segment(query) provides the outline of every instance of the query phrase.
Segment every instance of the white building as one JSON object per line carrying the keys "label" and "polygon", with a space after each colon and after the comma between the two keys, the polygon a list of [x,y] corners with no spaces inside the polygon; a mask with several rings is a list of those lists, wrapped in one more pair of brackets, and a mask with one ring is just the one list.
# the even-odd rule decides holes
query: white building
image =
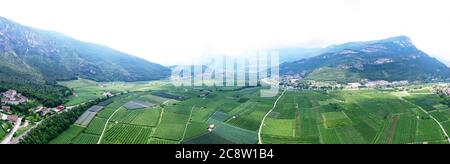
{"label": "white building", "polygon": [[3,114],[0,114],[1,116],[1,120],[7,120],[7,115]]}
{"label": "white building", "polygon": [[370,81],[366,83],[366,87],[370,88],[381,87],[385,87],[390,85],[391,84],[387,81],[381,80],[377,80],[379,81]]}
{"label": "white building", "polygon": [[362,86],[360,83],[348,83],[347,86],[347,88],[358,88]]}

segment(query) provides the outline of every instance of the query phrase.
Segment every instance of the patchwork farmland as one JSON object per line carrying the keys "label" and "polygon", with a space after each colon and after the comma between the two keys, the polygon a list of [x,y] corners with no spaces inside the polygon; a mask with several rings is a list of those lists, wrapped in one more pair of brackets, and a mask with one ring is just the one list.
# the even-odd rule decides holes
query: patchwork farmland
{"label": "patchwork farmland", "polygon": [[[345,90],[341,91],[328,92],[306,91],[293,91],[289,92],[282,98],[279,106],[274,111],[278,114],[269,117],[262,129],[263,143],[312,143],[335,144],[410,144],[433,143],[448,143],[447,138],[437,122],[430,117],[432,116],[445,126],[448,125],[449,115],[443,114],[448,111],[442,107],[437,96],[431,101],[420,95],[411,95],[403,97],[396,96],[395,91],[361,90]],[[429,113],[425,113],[418,108],[425,108]]]}
{"label": "patchwork farmland", "polygon": [[[188,144],[258,144],[258,129],[262,123],[261,142],[265,144],[284,144],[288,143],[299,144],[411,144],[434,143],[448,143],[443,132],[450,130],[450,111],[447,105],[441,104],[439,97],[423,91],[416,94],[412,90],[411,94],[394,91],[384,91],[371,89],[359,90],[315,91],[310,90],[288,91],[282,96],[274,109],[268,116],[263,124],[262,120],[272,107],[278,97],[268,98],[259,97],[260,88],[236,88],[230,89],[206,88],[185,88],[164,87],[151,91],[135,91],[114,97],[102,108],[96,108],[87,112],[96,112],[87,125],[75,124],[51,143],[94,144]],[[439,125],[443,126],[442,130]]]}
{"label": "patchwork farmland", "polygon": [[[179,89],[161,90],[153,92],[133,92],[115,97],[105,106],[101,108],[94,107],[81,117],[78,122],[52,142],[53,143],[93,144],[94,140],[103,144],[125,144],[178,143],[257,143],[257,130],[263,117],[273,102],[274,98],[259,98],[259,88],[236,88],[232,90],[215,90],[211,88],[201,88],[191,89]],[[210,132],[208,130],[209,125],[214,125],[214,129]]]}

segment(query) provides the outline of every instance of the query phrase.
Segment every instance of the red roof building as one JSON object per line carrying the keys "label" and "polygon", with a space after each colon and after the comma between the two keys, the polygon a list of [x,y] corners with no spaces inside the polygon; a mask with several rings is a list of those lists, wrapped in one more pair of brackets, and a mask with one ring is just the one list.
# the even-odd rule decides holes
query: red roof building
{"label": "red roof building", "polygon": [[2,111],[5,112],[10,112],[10,106],[1,106]]}
{"label": "red roof building", "polygon": [[7,117],[7,121],[8,120],[15,123],[15,121],[16,123],[19,118],[17,115],[8,115]]}
{"label": "red roof building", "polygon": [[65,107],[61,105],[59,106],[58,106],[55,108],[59,111],[61,111],[65,109]]}

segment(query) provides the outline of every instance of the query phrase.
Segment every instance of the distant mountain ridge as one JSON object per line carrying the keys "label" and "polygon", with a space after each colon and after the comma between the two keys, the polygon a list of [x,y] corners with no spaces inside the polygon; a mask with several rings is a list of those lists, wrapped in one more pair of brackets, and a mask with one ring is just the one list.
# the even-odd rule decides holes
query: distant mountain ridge
{"label": "distant mountain ridge", "polygon": [[446,60],[447,59],[438,58],[438,60],[439,60],[445,64],[448,66],[446,67],[450,67],[450,61]]}
{"label": "distant mountain ridge", "polygon": [[399,36],[380,40],[361,42],[352,42],[328,47],[325,52],[317,56],[288,63],[282,64],[280,70],[282,74],[287,75],[299,74],[308,79],[317,80],[334,80],[344,82],[354,81],[362,79],[395,81],[404,80],[417,81],[415,80],[425,81],[450,79],[450,68],[436,59],[431,57],[422,51],[416,48],[411,39],[405,36]]}
{"label": "distant mountain ridge", "polygon": [[12,82],[23,81],[30,81],[34,83],[44,83],[53,82],[57,80],[67,80],[74,79],[78,77],[99,81],[136,81],[155,80],[168,77],[170,73],[170,69],[160,65],[126,54],[105,46],[76,40],[62,34],[55,32],[36,29],[18,24],[5,18],[0,17],[0,81]]}

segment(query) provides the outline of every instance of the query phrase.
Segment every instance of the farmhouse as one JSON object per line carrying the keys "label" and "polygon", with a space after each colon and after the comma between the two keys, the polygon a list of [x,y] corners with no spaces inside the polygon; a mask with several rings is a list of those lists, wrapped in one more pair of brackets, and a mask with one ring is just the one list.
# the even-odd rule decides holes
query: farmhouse
{"label": "farmhouse", "polygon": [[110,92],[104,92],[103,95],[105,97],[112,97],[115,95]]}
{"label": "farmhouse", "polygon": [[7,118],[7,120],[14,123],[18,121],[19,117],[16,115],[8,115]]}
{"label": "farmhouse", "polygon": [[208,130],[210,132],[211,132],[216,128],[214,124],[210,124],[212,125],[209,125]]}
{"label": "farmhouse", "polygon": [[56,113],[61,111],[65,109],[65,107],[61,105],[58,106],[54,108],[51,108],[51,111],[56,112]]}
{"label": "farmhouse", "polygon": [[44,116],[50,113],[52,111],[48,108],[43,106],[38,106],[34,112],[36,113],[40,113],[42,117],[43,116]]}
{"label": "farmhouse", "polygon": [[1,110],[4,112],[9,113],[10,111],[10,106],[1,106]]}
{"label": "farmhouse", "polygon": [[360,83],[348,83],[347,86],[347,88],[358,88],[362,86]]}
{"label": "farmhouse", "polygon": [[66,108],[62,105],[60,105],[55,108],[60,111],[65,109]]}
{"label": "farmhouse", "polygon": [[19,118],[17,115],[9,115],[1,114],[1,120],[9,121],[13,123],[17,122]]}

